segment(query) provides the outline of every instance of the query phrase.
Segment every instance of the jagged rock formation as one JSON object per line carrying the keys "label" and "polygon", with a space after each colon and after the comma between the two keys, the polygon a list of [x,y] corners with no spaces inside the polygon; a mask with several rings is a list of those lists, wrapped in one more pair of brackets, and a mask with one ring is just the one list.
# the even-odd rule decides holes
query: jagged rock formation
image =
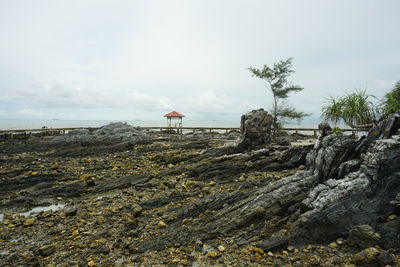
{"label": "jagged rock formation", "polygon": [[[245,193],[235,192],[204,199],[191,207],[179,211],[175,221],[170,222],[169,234],[157,240],[157,247],[162,248],[172,240],[177,244],[188,242],[195,239],[207,240],[220,235],[230,236],[240,244],[250,243],[255,236],[259,239],[258,246],[266,250],[270,250],[282,248],[290,244],[297,245],[313,243],[329,243],[340,237],[346,238],[352,232],[353,240],[358,226],[371,227],[377,233],[375,241],[385,249],[398,249],[400,245],[400,219],[398,207],[398,195],[400,191],[400,113],[396,113],[371,130],[367,138],[355,139],[357,137],[331,134],[323,138],[319,148],[312,150],[307,157],[307,169]],[[201,212],[211,211],[206,218],[197,218],[198,227],[186,232],[184,227],[178,227],[184,218],[196,218]],[[140,252],[152,247],[153,240],[149,239],[140,246]],[[392,214],[392,220],[386,219]]]}
{"label": "jagged rock formation", "polygon": [[[135,144],[133,149],[107,154],[114,145],[74,146],[60,146],[59,151],[91,152],[97,155],[62,157],[53,156],[54,147],[48,145],[43,153],[35,152],[6,155],[2,148],[0,186],[3,195],[0,199],[0,237],[5,249],[0,252],[0,261],[4,265],[55,265],[66,262],[76,265],[121,265],[134,263],[140,265],[177,265],[177,259],[186,258],[185,264],[219,264],[234,257],[233,265],[249,265],[253,263],[281,265],[333,266],[353,263],[362,266],[381,266],[392,265],[399,260],[400,202],[400,141],[399,124],[400,112],[382,122],[364,138],[332,134],[323,137],[319,146],[284,146],[271,143],[260,149],[221,154],[233,150],[215,149],[226,143],[213,139],[193,139],[183,135],[149,139]],[[27,218],[10,214],[27,211],[32,208],[58,203],[61,198],[67,207],[53,212],[44,211]],[[29,141],[39,145],[50,139],[18,141],[21,147]],[[78,135],[93,135],[87,131],[79,131]],[[99,150],[107,153],[99,156]],[[16,141],[5,147],[12,147]]]}
{"label": "jagged rock formation", "polygon": [[58,148],[63,147],[65,148],[57,152],[58,155],[70,155],[77,154],[81,155],[86,154],[107,153],[126,150],[132,148],[133,145],[140,141],[150,139],[146,132],[138,127],[134,127],[122,122],[117,122],[115,123],[111,123],[91,132],[89,129],[78,129],[71,131],[67,135],[57,136],[55,137],[48,143]]}
{"label": "jagged rock formation", "polygon": [[88,129],[78,129],[70,131],[67,135],[58,136],[53,138],[50,143],[59,145],[60,144],[64,145],[69,144],[78,144],[82,146],[86,146],[98,144],[109,144],[125,142],[135,142],[144,139],[146,136],[145,132],[139,128],[131,126],[126,123],[118,122],[114,123],[111,123],[100,128],[92,132]]}
{"label": "jagged rock formation", "polygon": [[241,137],[238,143],[239,149],[247,149],[251,150],[271,142],[271,128],[273,120],[272,116],[268,112],[263,109],[259,109],[257,110],[253,110],[244,115],[242,115],[241,120],[240,129],[241,133]]}

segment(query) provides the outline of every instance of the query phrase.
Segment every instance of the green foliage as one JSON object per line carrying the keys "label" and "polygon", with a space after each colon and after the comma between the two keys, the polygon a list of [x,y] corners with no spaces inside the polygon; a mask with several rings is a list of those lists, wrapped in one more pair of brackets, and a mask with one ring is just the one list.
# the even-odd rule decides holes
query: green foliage
{"label": "green foliage", "polygon": [[327,101],[322,107],[322,117],[327,120],[329,120],[336,123],[342,120],[351,127],[354,127],[358,125],[369,124],[373,122],[376,119],[377,109],[376,107],[369,99],[374,96],[366,94],[366,90],[362,91],[358,91],[353,93],[347,94],[338,98],[331,97],[327,99]]}
{"label": "green foliage", "polygon": [[388,115],[397,111],[400,110],[400,81],[398,81],[390,92],[386,94],[381,104],[381,110],[384,117],[388,116]]}
{"label": "green foliage", "polygon": [[345,132],[339,127],[335,127],[332,129],[332,133],[337,134],[342,134]]}
{"label": "green foliage", "polygon": [[262,69],[253,68],[253,67],[248,68],[253,76],[257,77],[266,81],[272,93],[273,97],[273,106],[271,111],[273,118],[273,123],[274,129],[278,129],[280,124],[284,118],[295,119],[300,119],[306,116],[309,116],[309,114],[302,112],[298,112],[292,107],[286,107],[285,102],[291,92],[298,92],[303,90],[304,88],[297,85],[293,85],[288,82],[288,77],[295,71],[292,68],[292,61],[293,57],[285,60],[281,60],[277,63],[274,63],[272,68],[266,65],[264,65]]}

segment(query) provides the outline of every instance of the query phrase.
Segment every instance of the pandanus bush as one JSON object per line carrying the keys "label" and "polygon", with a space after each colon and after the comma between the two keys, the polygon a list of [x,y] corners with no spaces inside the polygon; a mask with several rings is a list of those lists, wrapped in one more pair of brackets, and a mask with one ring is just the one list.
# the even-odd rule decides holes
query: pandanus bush
{"label": "pandanus bush", "polygon": [[376,119],[377,114],[376,110],[377,110],[376,106],[369,100],[375,96],[367,94],[365,90],[363,91],[358,91],[353,93],[349,93],[343,96],[336,98],[332,97],[328,98],[326,102],[322,107],[322,117],[327,120],[336,123],[342,121],[351,127],[356,127],[361,125],[370,124]]}
{"label": "pandanus bush", "polygon": [[384,117],[388,116],[388,115],[397,111],[400,110],[400,81],[397,81],[393,89],[388,93],[385,96],[381,103],[381,111]]}

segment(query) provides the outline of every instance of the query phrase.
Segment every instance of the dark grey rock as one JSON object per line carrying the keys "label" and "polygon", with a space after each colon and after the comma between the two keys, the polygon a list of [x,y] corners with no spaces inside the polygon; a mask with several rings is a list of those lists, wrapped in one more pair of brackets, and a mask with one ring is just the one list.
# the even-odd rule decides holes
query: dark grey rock
{"label": "dark grey rock", "polygon": [[362,248],[366,248],[371,247],[378,244],[380,237],[380,235],[374,231],[374,230],[371,226],[367,225],[359,225],[354,227],[350,230],[348,240],[353,242]]}
{"label": "dark grey rock", "polygon": [[263,145],[271,143],[271,128],[273,120],[272,116],[266,111],[262,109],[257,110],[253,110],[249,112],[241,117],[241,124],[240,129],[241,133],[241,137],[238,143],[238,147],[245,149],[254,149]]}
{"label": "dark grey rock", "polygon": [[[262,225],[271,222],[282,221],[281,228],[275,226],[277,230],[264,238],[260,246],[266,249],[278,249],[288,244],[295,245],[303,245],[313,243],[329,243],[340,237],[350,236],[351,240],[363,247],[376,243],[385,249],[400,247],[400,231],[398,219],[388,222],[382,219],[395,212],[396,197],[400,190],[400,138],[395,120],[391,116],[388,122],[382,122],[381,132],[375,140],[342,135],[330,134],[323,137],[321,143],[307,155],[307,169],[243,194],[217,195],[213,199],[203,200],[204,204],[196,203],[192,207],[181,210],[175,222],[170,222],[169,234],[157,241],[157,249],[165,247],[169,240],[182,244],[197,239],[206,240],[220,236],[238,236],[255,228],[263,229]],[[181,225],[181,218],[195,217],[209,208],[213,200],[221,205],[204,219],[199,219],[199,224],[186,234],[175,230],[173,225]],[[379,254],[371,250],[369,255],[372,262],[380,264]],[[154,240],[147,240],[141,247],[142,251],[153,247]],[[359,225],[370,225],[375,231],[370,231],[369,227]],[[234,154],[224,157],[235,157]],[[279,151],[274,152],[269,151],[270,155]]]}
{"label": "dark grey rock", "polygon": [[327,122],[323,122],[318,125],[319,132],[322,137],[324,137],[331,134],[332,133],[332,129],[329,123]]}
{"label": "dark grey rock", "polygon": [[56,249],[54,245],[46,245],[41,247],[40,247],[37,252],[39,255],[47,257],[48,256],[54,253]]}
{"label": "dark grey rock", "polygon": [[371,142],[378,139],[387,139],[394,135],[398,134],[398,132],[400,128],[400,111],[398,111],[394,113],[390,115],[389,115],[387,119],[381,121],[369,130],[369,132],[367,136],[367,139]]}
{"label": "dark grey rock", "polygon": [[65,210],[65,215],[68,216],[76,216],[77,214],[77,209],[70,209],[66,211]]}

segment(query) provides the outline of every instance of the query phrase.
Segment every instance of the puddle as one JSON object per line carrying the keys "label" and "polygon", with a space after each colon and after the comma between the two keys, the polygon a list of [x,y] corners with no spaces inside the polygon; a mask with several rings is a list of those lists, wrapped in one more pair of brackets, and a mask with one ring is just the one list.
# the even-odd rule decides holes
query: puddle
{"label": "puddle", "polygon": [[[24,216],[26,217],[36,213],[38,213],[42,211],[48,211],[50,210],[55,211],[61,209],[66,205],[63,204],[52,204],[52,205],[44,207],[36,207],[29,211],[28,212],[20,213],[19,214]],[[4,220],[4,214],[0,214],[0,222]]]}
{"label": "puddle", "polygon": [[63,204],[52,204],[52,205],[44,207],[36,207],[29,211],[24,213],[20,213],[20,215],[27,216],[31,215],[35,213],[38,213],[42,211],[48,211],[50,210],[55,211],[61,209],[66,205]]}

